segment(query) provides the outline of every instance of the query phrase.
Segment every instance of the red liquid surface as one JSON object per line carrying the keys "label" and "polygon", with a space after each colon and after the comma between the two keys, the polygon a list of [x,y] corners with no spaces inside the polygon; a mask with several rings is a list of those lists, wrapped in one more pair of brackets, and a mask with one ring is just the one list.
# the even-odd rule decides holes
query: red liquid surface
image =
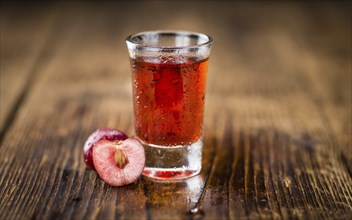
{"label": "red liquid surface", "polygon": [[208,60],[197,60],[193,58],[184,58],[181,60],[177,58],[167,58],[155,60],[147,60],[140,58],[131,60],[133,72],[133,86],[135,125],[136,136],[146,143],[167,146],[184,145],[193,143],[201,137],[203,122],[204,103],[206,84],[206,78],[208,67]]}

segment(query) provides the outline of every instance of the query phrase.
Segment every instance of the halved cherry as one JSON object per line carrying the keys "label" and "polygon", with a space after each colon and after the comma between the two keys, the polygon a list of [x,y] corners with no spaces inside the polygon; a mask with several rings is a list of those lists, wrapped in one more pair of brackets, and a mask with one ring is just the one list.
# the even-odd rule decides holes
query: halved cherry
{"label": "halved cherry", "polygon": [[110,141],[104,140],[98,141],[93,149],[93,160],[96,171],[103,180],[110,185],[115,186],[121,186],[133,183],[139,178],[144,168],[145,162],[145,154],[144,149],[141,143],[137,139],[129,138],[123,141]]}
{"label": "halved cherry", "polygon": [[121,131],[109,128],[100,128],[90,135],[85,143],[83,151],[83,158],[88,168],[90,168],[95,169],[93,161],[92,156],[93,149],[96,143],[101,140],[117,141],[124,140],[128,138],[128,136],[122,132]]}

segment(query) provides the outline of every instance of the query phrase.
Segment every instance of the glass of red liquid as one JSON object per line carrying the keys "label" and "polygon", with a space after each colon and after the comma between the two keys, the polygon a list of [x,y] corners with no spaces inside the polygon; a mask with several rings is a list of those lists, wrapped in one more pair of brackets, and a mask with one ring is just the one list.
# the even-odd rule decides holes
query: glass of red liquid
{"label": "glass of red liquid", "polygon": [[144,144],[146,155],[146,163],[143,175],[149,177],[162,180],[184,179],[198,174],[201,170],[203,139],[203,118],[209,55],[211,50],[212,38],[204,34],[184,31],[149,31],[130,35],[126,39],[132,70],[133,96],[135,129],[136,137]]}

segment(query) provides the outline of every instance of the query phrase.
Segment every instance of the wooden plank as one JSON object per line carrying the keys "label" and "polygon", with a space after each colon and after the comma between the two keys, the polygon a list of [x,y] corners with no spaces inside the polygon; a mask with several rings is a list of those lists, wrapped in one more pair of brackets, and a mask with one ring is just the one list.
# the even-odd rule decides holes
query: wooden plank
{"label": "wooden plank", "polygon": [[1,79],[0,94],[0,103],[1,107],[0,116],[0,140],[16,116],[16,112],[25,98],[31,87],[35,82],[36,78],[37,69],[45,59],[46,55],[44,49],[47,45],[50,34],[57,15],[57,9],[52,5],[40,4],[36,5],[24,4],[9,4],[3,3],[1,10],[1,62],[0,64],[1,68],[0,75]]}
{"label": "wooden plank", "polygon": [[[188,7],[179,7],[186,2],[152,2],[131,3],[62,2],[52,7],[59,15],[52,30],[48,29],[49,23],[43,23],[43,30],[50,31],[48,43],[43,44],[44,50],[33,73],[36,77],[20,103],[12,123],[5,135],[0,150],[0,219],[203,219],[297,219],[347,219],[352,217],[351,141],[351,85],[350,12],[344,3],[301,4],[297,3],[217,2],[188,2]],[[89,134],[99,127],[116,127],[133,136],[130,71],[124,37],[133,32],[155,28],[168,29],[187,29],[209,33],[215,40],[210,66],[205,121],[205,139],[203,169],[200,175],[185,181],[162,183],[143,178],[133,184],[123,187],[111,187],[104,183],[94,171],[87,170],[82,159],[82,147]],[[23,62],[29,58],[25,56],[11,62]],[[5,19],[2,25],[7,26],[14,22]],[[6,32],[9,39],[16,33]],[[40,11],[36,6],[30,14]],[[175,9],[172,17],[168,8]],[[31,69],[29,63],[23,70]],[[47,16],[38,14],[38,19]],[[14,82],[7,81],[10,87]]]}

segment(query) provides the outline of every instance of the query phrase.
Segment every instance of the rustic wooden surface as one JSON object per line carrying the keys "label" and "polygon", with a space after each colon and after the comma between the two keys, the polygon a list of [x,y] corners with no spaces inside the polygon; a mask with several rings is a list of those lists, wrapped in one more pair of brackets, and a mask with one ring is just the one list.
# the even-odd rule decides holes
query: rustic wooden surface
{"label": "rustic wooden surface", "polygon": [[[276,2],[184,1],[88,2],[25,3],[1,3],[1,93],[0,204],[0,219],[234,219],[352,219],[351,80],[351,5],[350,1],[322,2]],[[82,159],[82,146],[90,133],[100,127],[118,128],[133,136],[130,68],[124,38],[130,33],[153,29],[183,29],[209,33],[215,40],[210,62],[206,102],[204,155],[202,172],[198,176],[181,182],[159,183],[142,178],[134,184],[117,188],[105,184],[93,170],[87,170]]]}

